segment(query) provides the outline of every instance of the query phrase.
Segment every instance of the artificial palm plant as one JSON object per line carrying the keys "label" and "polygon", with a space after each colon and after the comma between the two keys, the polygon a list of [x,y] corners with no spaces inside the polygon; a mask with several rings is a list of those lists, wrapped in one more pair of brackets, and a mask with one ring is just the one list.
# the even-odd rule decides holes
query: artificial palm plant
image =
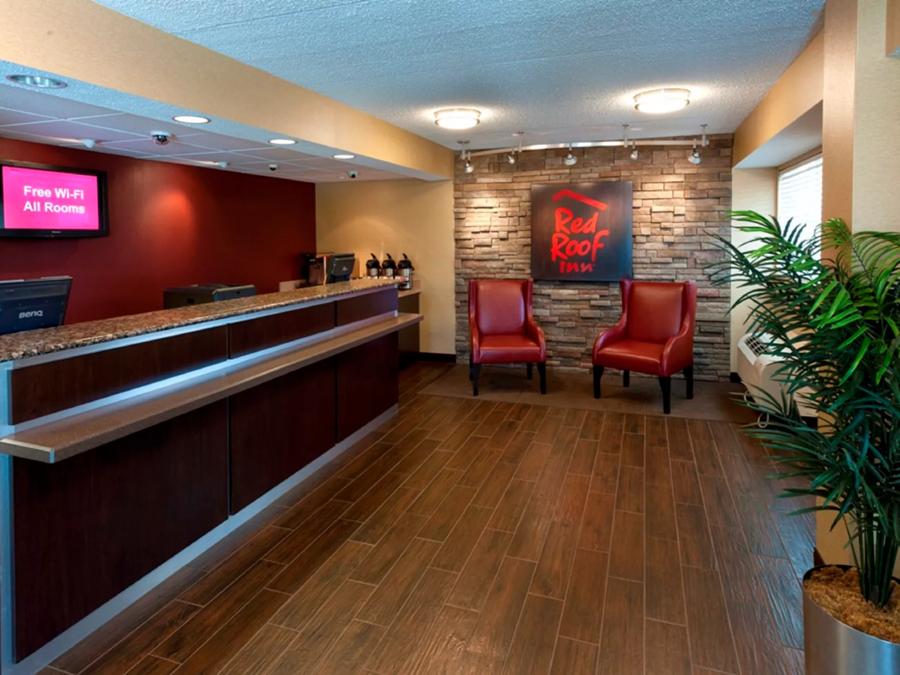
{"label": "artificial palm plant", "polygon": [[[776,378],[783,383],[785,395],[780,399],[757,391],[748,405],[768,418],[768,426],[748,430],[768,447],[781,468],[780,476],[791,479],[786,496],[817,496],[816,505],[799,511],[826,510],[835,512],[831,527],[846,524],[863,597],[881,608],[889,602],[892,590],[891,580],[900,542],[900,233],[852,232],[841,219],[830,220],[817,228],[813,237],[807,237],[802,225],[783,223],[751,211],[733,212],[738,228],[754,238],[744,247],[718,238],[728,257],[714,272],[722,282],[735,281],[742,290],[734,305],[747,302],[750,309],[749,332],[771,335],[769,353],[782,362]],[[799,398],[817,413],[820,425],[815,430],[801,419],[795,399]]]}

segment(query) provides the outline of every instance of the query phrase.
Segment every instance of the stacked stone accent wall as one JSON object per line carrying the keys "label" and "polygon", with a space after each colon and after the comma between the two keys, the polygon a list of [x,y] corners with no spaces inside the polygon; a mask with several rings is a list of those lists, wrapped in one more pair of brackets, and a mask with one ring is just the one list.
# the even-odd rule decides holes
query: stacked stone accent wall
{"label": "stacked stone accent wall", "polygon": [[[474,158],[475,172],[466,175],[461,162],[457,162],[455,181],[455,236],[456,352],[461,361],[468,358],[467,285],[470,278],[522,278],[530,276],[530,198],[532,184],[627,180],[633,182],[633,272],[636,280],[694,280],[698,286],[698,325],[695,337],[695,372],[698,379],[721,380],[729,375],[729,289],[711,284],[706,267],[723,256],[713,245],[711,234],[729,235],[731,201],[731,136],[713,137],[700,165],[689,163],[686,148],[642,148],[639,159],[633,162],[622,148],[575,149],[579,161],[573,168],[563,165],[565,150],[525,151],[514,167],[501,156]],[[618,283],[582,283],[541,281],[535,283],[534,312],[547,337],[549,365],[560,368],[583,369],[591,366],[591,345],[599,331],[616,323],[621,309]]]}

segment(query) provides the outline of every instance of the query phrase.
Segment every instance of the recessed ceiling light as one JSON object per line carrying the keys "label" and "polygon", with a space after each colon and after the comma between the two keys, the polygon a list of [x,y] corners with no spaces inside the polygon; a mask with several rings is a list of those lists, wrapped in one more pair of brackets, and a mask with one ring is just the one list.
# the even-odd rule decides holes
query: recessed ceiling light
{"label": "recessed ceiling light", "polygon": [[339,160],[351,160],[355,158],[355,154],[345,153],[334,154],[332,158]]}
{"label": "recessed ceiling light", "polygon": [[450,108],[434,111],[434,120],[436,125],[445,129],[457,130],[473,128],[479,124],[481,115],[479,110],[472,108]]}
{"label": "recessed ceiling light", "polygon": [[292,145],[296,143],[295,139],[283,138],[272,138],[274,139],[269,139],[269,143],[273,145]]}
{"label": "recessed ceiling light", "polygon": [[185,124],[206,124],[210,122],[209,118],[203,116],[193,115],[176,115],[172,117],[174,121]]}
{"label": "recessed ceiling light", "polygon": [[8,80],[17,84],[38,88],[63,88],[67,87],[67,83],[61,80],[49,77],[39,75],[21,74],[7,75]]}
{"label": "recessed ceiling light", "polygon": [[640,112],[655,114],[669,113],[685,108],[690,102],[690,90],[682,88],[664,88],[642,92],[634,96],[635,108]]}

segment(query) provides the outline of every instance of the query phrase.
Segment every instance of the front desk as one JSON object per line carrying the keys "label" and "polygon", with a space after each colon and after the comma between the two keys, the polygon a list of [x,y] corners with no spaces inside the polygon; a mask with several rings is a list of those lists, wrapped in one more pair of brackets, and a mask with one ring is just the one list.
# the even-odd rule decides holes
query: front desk
{"label": "front desk", "polygon": [[0,491],[4,545],[2,568],[4,664],[24,659],[190,545],[252,505],[257,506],[324,453],[337,453],[369,425],[397,408],[398,331],[420,322],[421,315],[397,313],[397,289],[392,281],[362,280],[0,337]]}

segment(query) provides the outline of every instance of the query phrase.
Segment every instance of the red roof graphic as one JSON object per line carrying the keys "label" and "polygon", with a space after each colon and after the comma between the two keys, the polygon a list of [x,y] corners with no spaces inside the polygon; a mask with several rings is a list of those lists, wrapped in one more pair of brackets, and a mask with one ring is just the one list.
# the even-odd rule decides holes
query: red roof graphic
{"label": "red roof graphic", "polygon": [[601,211],[605,211],[608,207],[607,203],[592,199],[570,189],[562,189],[552,196],[553,201],[558,201],[564,198],[570,198],[588,205]]}

